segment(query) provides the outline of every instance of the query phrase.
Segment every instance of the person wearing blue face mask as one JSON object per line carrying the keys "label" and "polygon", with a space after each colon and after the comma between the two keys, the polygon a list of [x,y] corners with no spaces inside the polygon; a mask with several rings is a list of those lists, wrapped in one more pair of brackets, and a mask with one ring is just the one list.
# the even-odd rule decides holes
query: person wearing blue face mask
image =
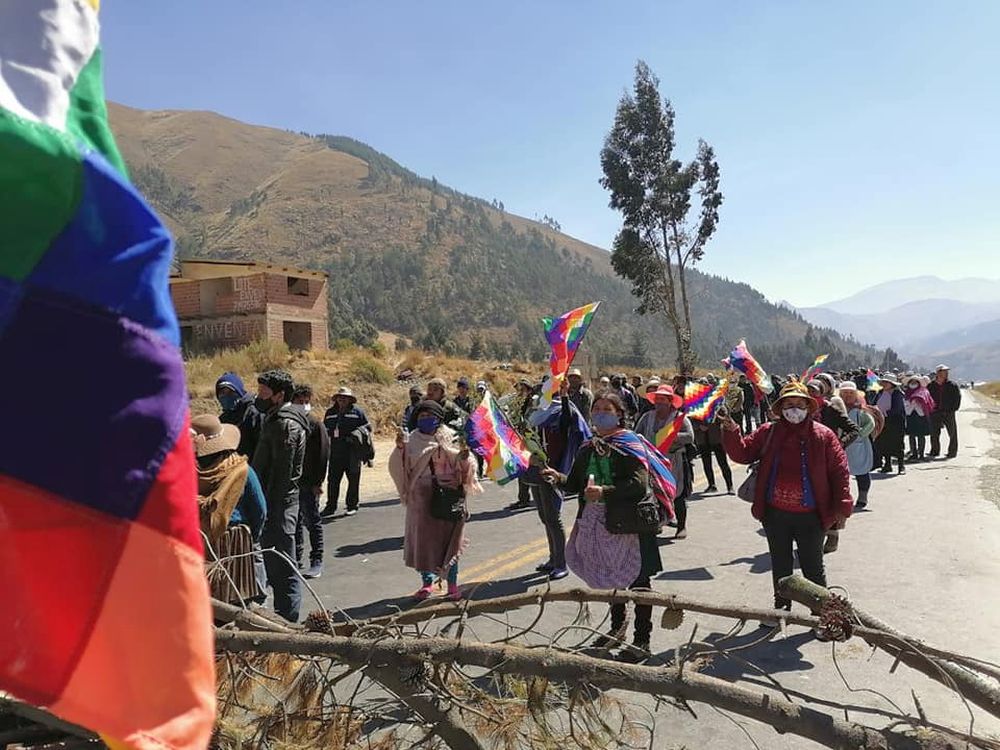
{"label": "person wearing blue face mask", "polygon": [[241,437],[236,452],[252,460],[259,437],[263,416],[254,406],[254,394],[248,393],[241,378],[235,372],[225,372],[216,382],[215,393],[222,410],[219,416],[220,422],[233,425],[239,428]]}
{"label": "person wearing blue face mask", "polygon": [[400,428],[397,433],[395,449],[389,458],[389,472],[397,488],[405,513],[404,540],[404,565],[418,571],[421,577],[421,586],[413,596],[419,601],[432,595],[434,582],[439,578],[448,582],[448,599],[455,600],[462,598],[458,583],[458,562],[467,545],[464,531],[468,515],[467,505],[460,516],[452,521],[434,517],[431,512],[431,502],[437,486],[460,491],[466,503],[469,495],[480,490],[476,477],[476,468],[468,447],[459,441],[457,433],[444,424],[445,410],[438,401],[424,400],[417,405],[413,419],[414,430],[407,434]]}

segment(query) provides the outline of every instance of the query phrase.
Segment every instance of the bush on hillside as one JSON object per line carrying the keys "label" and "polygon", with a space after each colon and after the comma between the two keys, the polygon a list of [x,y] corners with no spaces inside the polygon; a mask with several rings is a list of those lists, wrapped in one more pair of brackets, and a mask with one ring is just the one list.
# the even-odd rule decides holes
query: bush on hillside
{"label": "bush on hillside", "polygon": [[351,380],[362,383],[381,384],[385,385],[394,382],[393,372],[383,363],[369,354],[358,354],[352,358],[349,365],[348,374]]}

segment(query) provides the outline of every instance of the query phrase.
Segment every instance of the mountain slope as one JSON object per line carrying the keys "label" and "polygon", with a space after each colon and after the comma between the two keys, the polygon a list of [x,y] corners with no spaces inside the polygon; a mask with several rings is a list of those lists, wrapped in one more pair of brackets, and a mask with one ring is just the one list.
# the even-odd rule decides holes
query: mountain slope
{"label": "mountain slope", "polygon": [[850,314],[872,314],[883,313],[906,304],[925,300],[944,299],[973,304],[1000,302],[1000,280],[977,278],[968,278],[956,280],[944,280],[935,276],[921,276],[890,281],[873,286],[848,297],[819,306],[836,312]]}
{"label": "mountain slope", "polygon": [[[407,336],[426,347],[478,352],[499,357],[545,357],[547,352],[537,319],[596,299],[605,301],[584,344],[600,363],[666,364],[674,358],[662,318],[636,316],[628,288],[611,273],[608,253],[540,223],[506,213],[500,204],[491,204],[416,175],[361,142],[340,136],[313,136],[248,125],[208,112],[145,112],[111,104],[110,120],[134,180],[175,231],[181,255],[258,260],[325,270],[330,273],[331,338],[371,339],[376,328]],[[802,369],[819,351],[832,352],[831,366],[881,362],[882,355],[830,332],[816,331],[794,312],[771,305],[749,286],[693,272],[689,282],[696,346],[707,363],[716,363],[738,339],[745,336],[765,366],[775,370]]]}

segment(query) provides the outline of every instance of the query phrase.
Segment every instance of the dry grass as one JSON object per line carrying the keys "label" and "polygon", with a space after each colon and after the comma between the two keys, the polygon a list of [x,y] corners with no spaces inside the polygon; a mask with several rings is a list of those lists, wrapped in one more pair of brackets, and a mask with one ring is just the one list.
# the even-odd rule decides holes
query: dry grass
{"label": "dry grass", "polygon": [[994,382],[989,382],[982,385],[977,385],[976,391],[986,394],[992,398],[1000,400],[1000,381],[992,381]]}
{"label": "dry grass", "polygon": [[[541,364],[516,364],[512,370],[500,370],[496,361],[476,361],[426,353],[413,349],[397,353],[378,345],[372,348],[344,347],[325,352],[290,352],[282,343],[256,342],[242,349],[222,351],[213,355],[192,357],[185,362],[192,414],[217,413],[218,405],[214,397],[215,382],[223,372],[232,371],[240,375],[249,389],[255,388],[257,374],[276,367],[287,369],[298,383],[308,383],[314,390],[314,408],[322,413],[330,403],[332,395],[341,387],[350,387],[358,397],[360,405],[380,433],[388,436],[397,423],[408,401],[408,388],[415,383],[423,385],[432,377],[441,377],[449,383],[451,392],[458,378],[464,376],[473,381],[486,380],[496,395],[507,393],[522,374],[539,379],[546,368]],[[415,373],[411,380],[398,380],[397,375],[408,369]]]}

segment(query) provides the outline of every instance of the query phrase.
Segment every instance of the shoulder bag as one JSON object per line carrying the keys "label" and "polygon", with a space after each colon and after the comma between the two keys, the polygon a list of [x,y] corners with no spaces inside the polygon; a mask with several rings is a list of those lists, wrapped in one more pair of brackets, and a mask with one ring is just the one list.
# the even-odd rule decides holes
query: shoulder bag
{"label": "shoulder bag", "polygon": [[[755,499],[756,487],[761,460],[759,459],[749,465],[747,475],[737,490],[737,496],[741,499],[747,502],[753,503]],[[766,440],[761,453],[761,459],[766,453],[772,441],[774,431],[776,428],[772,425]]]}
{"label": "shoulder bag", "polygon": [[662,529],[665,514],[662,509],[662,505],[653,493],[649,483],[650,479],[647,471],[646,492],[642,498],[637,501],[624,500],[605,502],[605,529],[612,534],[647,534],[654,535],[659,534]]}
{"label": "shoulder bag", "polygon": [[443,486],[438,483],[435,472],[433,458],[430,459],[429,464],[432,480],[432,492],[430,502],[430,514],[432,518],[445,521],[456,522],[462,519],[465,513],[465,486],[455,488]]}

